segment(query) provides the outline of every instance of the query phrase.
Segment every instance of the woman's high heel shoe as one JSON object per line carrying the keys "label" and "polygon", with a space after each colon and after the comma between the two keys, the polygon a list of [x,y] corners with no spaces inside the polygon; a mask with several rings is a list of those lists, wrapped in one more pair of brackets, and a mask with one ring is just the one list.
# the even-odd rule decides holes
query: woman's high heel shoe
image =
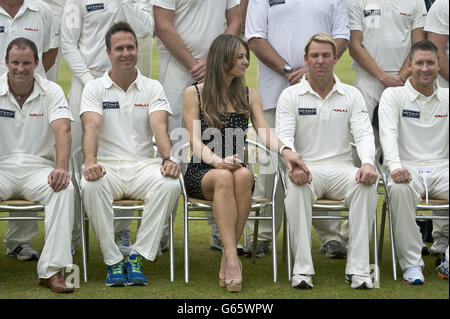
{"label": "woman's high heel shoe", "polygon": [[242,287],[242,265],[240,261],[239,260],[239,264],[241,273],[241,279],[239,280],[233,279],[229,281],[225,280],[225,284],[227,291],[231,293],[236,292],[240,292]]}

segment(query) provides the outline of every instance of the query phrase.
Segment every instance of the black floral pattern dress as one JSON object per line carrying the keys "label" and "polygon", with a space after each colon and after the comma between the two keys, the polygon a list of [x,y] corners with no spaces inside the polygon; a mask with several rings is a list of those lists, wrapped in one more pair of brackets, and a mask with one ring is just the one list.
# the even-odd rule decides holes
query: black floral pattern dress
{"label": "black floral pattern dress", "polygon": [[[242,114],[234,112],[226,113],[220,116],[223,124],[220,130],[220,139],[218,136],[219,129],[209,129],[201,107],[200,93],[197,85],[194,85],[196,89],[199,105],[201,126],[202,142],[207,146],[218,156],[225,158],[237,154],[239,159],[244,163],[244,148],[248,126],[248,118]],[[189,163],[184,178],[187,194],[190,197],[201,199],[205,199],[202,192],[201,185],[202,179],[207,172],[214,167],[202,161],[194,154]],[[247,99],[248,97],[248,88],[247,90]]]}

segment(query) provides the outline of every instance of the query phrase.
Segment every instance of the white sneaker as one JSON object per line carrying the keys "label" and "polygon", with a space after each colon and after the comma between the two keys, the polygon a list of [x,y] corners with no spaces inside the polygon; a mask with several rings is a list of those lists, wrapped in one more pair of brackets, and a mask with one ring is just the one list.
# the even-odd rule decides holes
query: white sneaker
{"label": "white sneaker", "polygon": [[345,278],[346,283],[347,283],[351,284],[351,288],[356,289],[373,289],[373,285],[370,276],[352,275],[346,275]]}
{"label": "white sneaker", "polygon": [[22,244],[17,246],[14,250],[9,250],[11,249],[7,248],[7,256],[14,256],[19,260],[23,261],[28,260],[38,260],[39,256],[36,250],[33,249],[30,244]]}
{"label": "white sneaker", "polygon": [[448,246],[448,237],[443,236],[439,236],[435,238],[433,238],[433,244],[430,249],[430,253],[433,255],[437,255],[444,254]]}
{"label": "white sneaker", "polygon": [[118,236],[120,240],[118,244],[118,247],[120,251],[123,256],[128,256],[130,252],[131,252],[133,247],[132,246],[129,237],[129,230],[123,230],[125,231],[120,231],[118,232]]}
{"label": "white sneaker", "polygon": [[425,283],[425,281],[424,277],[422,273],[422,270],[420,266],[415,266],[417,267],[411,267],[406,269],[403,274],[403,282],[404,284],[413,285],[421,285]]}
{"label": "white sneaker", "polygon": [[295,274],[292,279],[291,286],[292,288],[307,289],[311,289],[313,288],[312,277],[311,275],[307,275]]}

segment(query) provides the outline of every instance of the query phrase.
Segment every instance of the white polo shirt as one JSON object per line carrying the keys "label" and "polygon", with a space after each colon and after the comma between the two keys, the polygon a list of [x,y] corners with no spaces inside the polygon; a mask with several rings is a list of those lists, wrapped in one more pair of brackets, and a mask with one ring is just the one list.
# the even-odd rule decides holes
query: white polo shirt
{"label": "white polo shirt", "polygon": [[72,74],[81,79],[83,85],[95,77],[101,77],[105,71],[111,66],[109,59],[106,52],[105,35],[112,24],[121,21],[125,21],[129,23],[135,32],[137,37],[141,38],[153,33],[154,22],[146,0],[67,0],[64,10],[64,17],[61,27],[61,48],[63,56],[72,71]]}
{"label": "white polo shirt", "polygon": [[[173,24],[176,30],[181,37],[189,52],[196,58],[206,58],[210,46],[212,42],[216,37],[224,32],[226,28],[226,18],[225,14],[227,9],[230,9],[240,4],[240,0],[151,0],[151,4],[168,10],[174,11]],[[162,42],[158,38],[157,43],[157,47],[161,54],[170,54]]]}
{"label": "white polo shirt", "polygon": [[[297,68],[305,66],[304,57],[304,47],[311,36],[320,32],[329,33],[334,39],[341,38],[349,40],[350,34],[348,27],[348,16],[345,0],[316,0],[312,1],[292,0],[279,1],[275,0],[255,0],[249,2],[246,21],[245,34],[247,41],[253,38],[264,38],[270,43],[277,53],[293,67]],[[259,90],[263,103],[263,110],[271,109],[276,107],[278,98],[284,88],[288,87],[289,83],[285,77],[269,68],[262,62],[258,60],[258,80]]]}
{"label": "white polo shirt", "polygon": [[301,155],[306,164],[353,165],[351,142],[353,135],[359,157],[362,163],[368,163],[374,166],[375,150],[374,137],[369,116],[364,99],[359,90],[352,86],[343,83],[335,76],[335,83],[332,89],[325,99],[321,98],[312,88],[306,79],[307,73],[299,83],[287,88],[281,93],[276,110],[276,128],[279,139],[286,145],[290,147]]}
{"label": "white polo shirt", "polygon": [[[447,0],[436,0],[433,4],[428,13],[426,20],[424,29],[425,31],[449,36],[449,4]],[[449,83],[443,77],[439,75],[439,83],[441,87],[449,87]],[[447,41],[445,52],[449,59],[449,41]]]}
{"label": "white polo shirt", "polygon": [[139,73],[136,79],[125,92],[110,79],[108,70],[103,77],[93,80],[84,89],[81,101],[80,116],[85,112],[96,112],[102,116],[102,122],[99,140],[97,156],[98,160],[138,160],[152,158],[153,145],[152,140],[153,135],[148,116],[153,112],[162,110],[172,114],[171,108],[161,85],[158,81],[145,77],[136,69]]}
{"label": "white polo shirt", "polygon": [[[363,32],[363,39],[362,44],[377,64],[383,71],[390,72],[399,72],[409,52],[411,45],[411,31],[415,29],[424,27],[426,15],[427,14],[424,0],[347,0],[349,16],[349,22],[350,30],[357,30]],[[353,68],[362,69],[356,62],[353,62]]]}
{"label": "white polo shirt", "polygon": [[380,140],[383,150],[385,160],[391,172],[405,164],[416,165],[433,165],[448,162],[449,158],[449,89],[436,86],[434,93],[430,97],[426,97],[419,92],[415,90],[408,79],[404,86],[388,88],[383,92],[379,106]]}
{"label": "white polo shirt", "polygon": [[42,0],[49,5],[53,13],[56,23],[56,29],[59,33],[61,24],[64,7],[66,0]]}
{"label": "white polo shirt", "polygon": [[33,41],[37,46],[40,63],[35,71],[44,78],[46,78],[45,72],[42,61],[42,53],[54,48],[59,47],[59,35],[55,28],[56,24],[51,10],[49,6],[40,0],[24,0],[23,4],[14,18],[13,18],[0,6],[0,76],[8,71],[5,62],[6,50],[9,43],[16,38],[20,37],[24,37]]}
{"label": "white polo shirt", "polygon": [[58,119],[65,118],[73,120],[66,100],[62,88],[55,83],[45,79],[36,74],[35,79],[34,89],[30,96],[21,108],[13,96],[9,89],[8,82],[8,74],[4,73],[0,78],[0,165],[15,165],[29,163],[48,165],[53,165],[54,157],[54,148],[55,138],[50,123]]}

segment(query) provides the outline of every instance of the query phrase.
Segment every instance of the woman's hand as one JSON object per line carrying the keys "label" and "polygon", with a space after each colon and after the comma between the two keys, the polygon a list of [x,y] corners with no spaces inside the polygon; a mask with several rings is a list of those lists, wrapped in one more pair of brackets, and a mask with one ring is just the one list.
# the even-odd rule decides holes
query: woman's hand
{"label": "woman's hand", "polygon": [[232,171],[234,171],[242,167],[242,162],[237,156],[237,154],[234,154],[234,155],[226,157],[220,161],[213,161],[211,164],[214,168],[219,169],[226,169]]}

